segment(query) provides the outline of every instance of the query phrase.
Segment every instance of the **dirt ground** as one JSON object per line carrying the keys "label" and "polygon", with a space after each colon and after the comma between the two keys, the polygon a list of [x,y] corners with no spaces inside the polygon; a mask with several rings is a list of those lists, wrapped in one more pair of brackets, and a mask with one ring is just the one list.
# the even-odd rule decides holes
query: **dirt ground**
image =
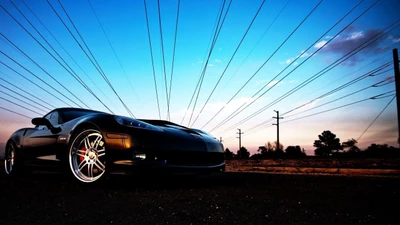
{"label": "dirt ground", "polygon": [[274,173],[297,174],[322,174],[345,175],[379,175],[400,176],[400,159],[329,159],[313,158],[309,157],[304,159],[277,159],[255,160],[226,160],[226,170],[232,172],[251,172]]}
{"label": "dirt ground", "polygon": [[247,166],[252,166],[256,167],[260,166],[267,167],[298,167],[321,168],[346,168],[369,169],[400,169],[400,159],[394,158],[362,159],[363,158],[356,159],[318,158],[310,157],[305,158],[297,159],[275,159],[253,160],[226,160],[226,164],[231,168]]}

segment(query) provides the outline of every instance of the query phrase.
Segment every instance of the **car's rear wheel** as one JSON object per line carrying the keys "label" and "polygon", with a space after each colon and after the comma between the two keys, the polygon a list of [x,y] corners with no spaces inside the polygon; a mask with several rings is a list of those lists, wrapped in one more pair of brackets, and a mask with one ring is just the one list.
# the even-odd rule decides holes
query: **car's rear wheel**
{"label": "car's rear wheel", "polygon": [[4,161],[5,169],[5,173],[9,175],[15,175],[21,172],[22,168],[22,162],[19,158],[18,153],[17,153],[15,144],[11,141],[9,141],[6,146],[5,153]]}
{"label": "car's rear wheel", "polygon": [[106,158],[105,156],[106,152],[104,139],[102,135],[98,130],[94,129],[84,129],[72,138],[72,143],[69,148],[69,162],[70,168],[73,174],[78,180],[82,182],[89,183],[99,180],[105,174],[106,168]]}

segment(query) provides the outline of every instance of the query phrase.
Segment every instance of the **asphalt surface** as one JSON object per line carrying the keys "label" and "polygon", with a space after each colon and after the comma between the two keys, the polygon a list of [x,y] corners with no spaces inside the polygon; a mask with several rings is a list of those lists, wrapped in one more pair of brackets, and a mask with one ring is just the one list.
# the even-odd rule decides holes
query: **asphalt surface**
{"label": "asphalt surface", "polygon": [[0,224],[187,224],[338,224],[400,224],[400,178],[371,176],[293,175],[229,172],[194,178],[183,176],[137,176],[115,175],[98,184],[84,184],[76,182],[68,176],[57,173],[36,172],[24,177],[10,178],[4,174],[3,164],[0,162]]}

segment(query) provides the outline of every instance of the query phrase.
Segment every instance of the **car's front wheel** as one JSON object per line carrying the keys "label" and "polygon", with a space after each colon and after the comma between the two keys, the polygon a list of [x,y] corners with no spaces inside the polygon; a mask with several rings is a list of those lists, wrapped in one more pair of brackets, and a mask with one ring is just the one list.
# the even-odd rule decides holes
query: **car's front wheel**
{"label": "car's front wheel", "polygon": [[106,169],[106,158],[105,156],[106,152],[104,139],[102,135],[98,130],[94,129],[85,129],[77,133],[72,139],[72,142],[69,148],[69,162],[70,168],[73,174],[78,180],[82,182],[89,183],[99,180],[105,173]]}

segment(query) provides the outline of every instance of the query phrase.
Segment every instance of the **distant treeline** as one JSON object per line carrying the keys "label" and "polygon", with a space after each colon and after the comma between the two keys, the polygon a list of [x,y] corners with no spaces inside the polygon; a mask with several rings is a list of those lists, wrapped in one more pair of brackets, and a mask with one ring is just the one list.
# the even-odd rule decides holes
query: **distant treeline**
{"label": "distant treeline", "polygon": [[[314,141],[314,146],[316,149],[314,150],[315,156],[319,157],[352,158],[400,158],[400,149],[386,144],[371,144],[370,146],[363,150],[357,147],[357,141],[354,139],[350,139],[342,143],[338,137],[337,139],[335,134],[328,130],[322,132],[322,134],[317,136],[319,139]],[[260,159],[283,158],[300,158],[307,157],[303,148],[298,145],[294,146],[289,146],[283,151],[284,147],[281,143],[277,148],[277,142],[272,143],[268,141],[264,146],[260,146],[256,154],[251,155],[245,147],[241,147],[236,154],[227,148],[225,151],[225,159]]]}
{"label": "distant treeline", "polygon": [[[275,149],[268,149],[264,146],[259,146],[258,153],[250,155],[247,149],[243,146],[236,154],[231,151],[227,148],[225,150],[225,159],[270,159],[279,158],[284,159],[303,158],[307,157],[304,151],[301,147],[297,145],[298,146],[288,146],[284,151],[280,150],[276,151]],[[371,144],[369,147],[363,150],[345,150],[334,152],[329,155],[317,155],[314,157],[326,158],[330,157],[335,158],[400,158],[400,149],[386,144]]]}

